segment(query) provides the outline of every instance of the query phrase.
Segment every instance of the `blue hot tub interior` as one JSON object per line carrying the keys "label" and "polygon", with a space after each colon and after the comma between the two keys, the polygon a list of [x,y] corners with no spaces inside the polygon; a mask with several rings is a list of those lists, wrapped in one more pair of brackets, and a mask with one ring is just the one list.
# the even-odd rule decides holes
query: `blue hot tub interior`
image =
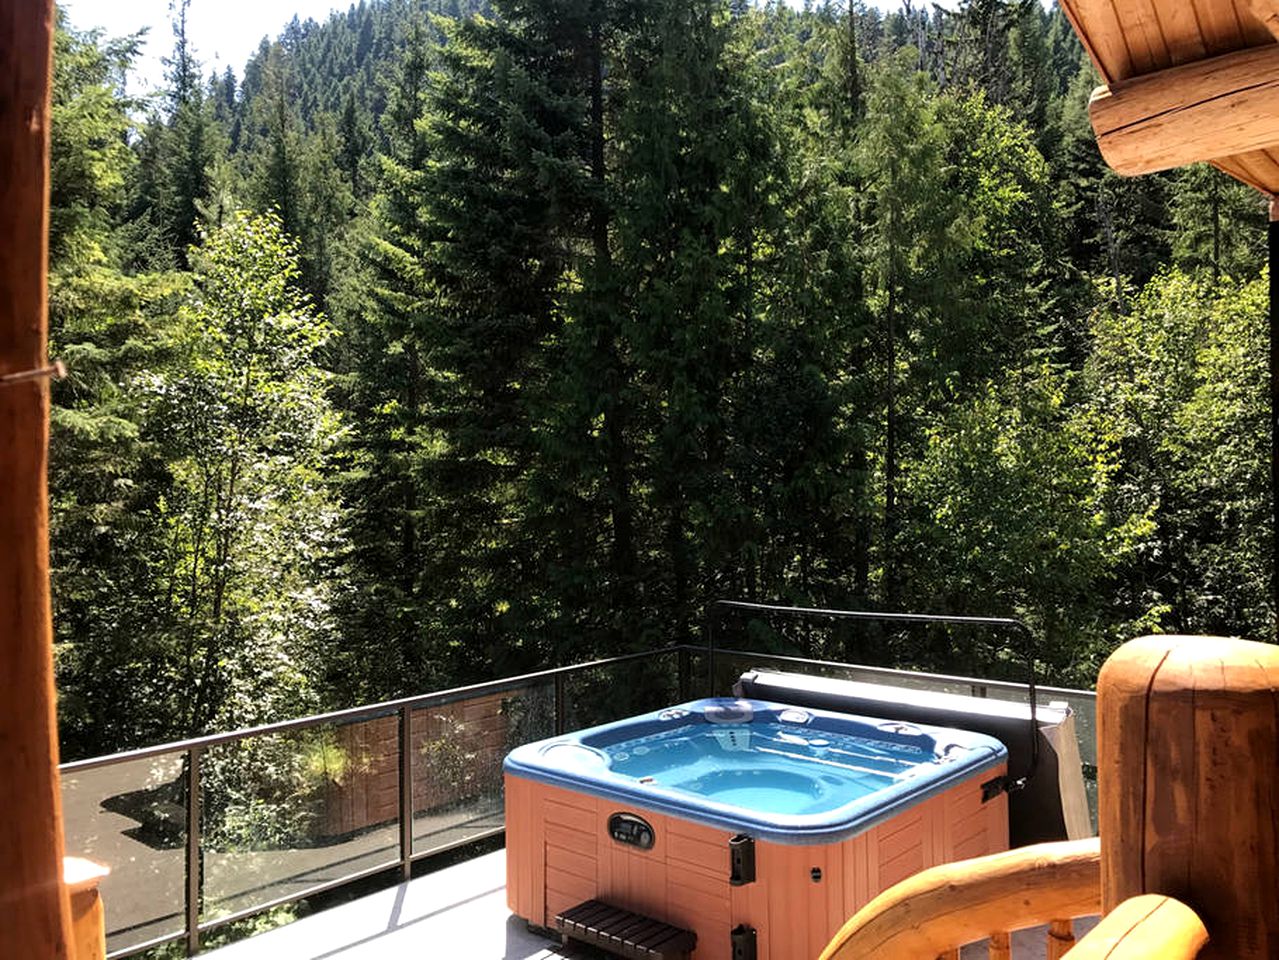
{"label": "blue hot tub interior", "polygon": [[826,811],[889,786],[900,779],[912,776],[921,764],[933,763],[933,754],[913,745],[887,742],[784,723],[765,721],[723,724],[687,724],[603,747],[613,773],[770,814],[805,814]]}
{"label": "blue hot tub interior", "polygon": [[734,830],[746,830],[783,842],[828,842],[868,828],[901,808],[1006,761],[1006,749],[995,739],[965,731],[919,726],[756,701],[711,699],[699,701],[518,748],[507,757],[506,772]]}

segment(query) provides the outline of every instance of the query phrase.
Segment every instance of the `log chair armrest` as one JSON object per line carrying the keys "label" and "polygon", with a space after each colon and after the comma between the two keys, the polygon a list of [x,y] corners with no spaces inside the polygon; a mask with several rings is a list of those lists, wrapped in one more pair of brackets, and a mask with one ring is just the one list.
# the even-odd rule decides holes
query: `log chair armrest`
{"label": "log chair armrest", "polygon": [[1100,913],[1100,859],[1098,838],[1041,844],[929,868],[884,891],[849,919],[821,954],[821,960],[916,960],[941,956],[966,943],[986,939],[992,934]]}
{"label": "log chair armrest", "polygon": [[99,891],[99,885],[110,873],[109,868],[86,859],[75,857],[63,857],[63,884],[67,889],[71,914],[71,933],[70,960],[104,960],[106,955],[104,910]]}
{"label": "log chair armrest", "polygon": [[1113,910],[1073,948],[1066,955],[1067,960],[1193,960],[1209,939],[1205,927],[1193,910],[1173,898],[1154,894],[1145,894],[1128,899]]}

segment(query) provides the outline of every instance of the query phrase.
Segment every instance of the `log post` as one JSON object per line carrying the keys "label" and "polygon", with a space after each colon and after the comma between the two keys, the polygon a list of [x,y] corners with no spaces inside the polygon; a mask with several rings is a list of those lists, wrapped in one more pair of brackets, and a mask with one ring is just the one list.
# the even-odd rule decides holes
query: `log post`
{"label": "log post", "polygon": [[1148,892],[1184,901],[1202,919],[1212,939],[1201,956],[1242,960],[1279,957],[1279,726],[1279,647],[1244,640],[1160,635],[1130,641],[1113,654],[1102,669],[1098,684],[1098,761],[1102,904],[1105,915],[1128,899]]}
{"label": "log post", "polygon": [[1072,920],[1053,920],[1047,933],[1046,952],[1047,960],[1062,960],[1076,943]]}
{"label": "log post", "polygon": [[68,891],[70,902],[73,951],[74,960],[105,960],[106,955],[104,907],[99,892],[99,884],[110,872],[106,867],[82,858],[68,857],[63,860],[63,879]]}
{"label": "log post", "polygon": [[52,659],[46,480],[49,390],[47,378],[4,380],[46,367],[46,294],[50,93],[53,26],[53,0],[0,0],[0,754],[5,762],[0,789],[0,958],[67,958],[70,940],[68,896],[60,878],[63,852]]}

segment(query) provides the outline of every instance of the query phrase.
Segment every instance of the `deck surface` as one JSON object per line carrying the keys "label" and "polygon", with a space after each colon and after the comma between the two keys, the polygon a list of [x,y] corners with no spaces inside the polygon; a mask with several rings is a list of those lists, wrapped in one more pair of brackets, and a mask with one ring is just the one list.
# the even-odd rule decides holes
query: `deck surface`
{"label": "deck surface", "polygon": [[[558,943],[529,932],[524,922],[508,914],[505,899],[505,853],[497,851],[330,909],[245,940],[201,955],[212,960],[357,960],[434,957],[464,960],[548,960],[567,957],[596,960],[607,955],[586,946],[560,948]],[[1014,960],[1043,960],[1045,953],[1043,929],[1014,935]],[[962,960],[986,960],[985,945],[972,945],[963,949]]]}
{"label": "deck surface", "polygon": [[529,932],[524,922],[508,914],[505,901],[505,851],[497,851],[321,912],[276,929],[201,955],[212,960],[357,960],[433,957],[484,960],[549,960],[553,958],[598,956],[584,951],[561,951],[558,943]]}

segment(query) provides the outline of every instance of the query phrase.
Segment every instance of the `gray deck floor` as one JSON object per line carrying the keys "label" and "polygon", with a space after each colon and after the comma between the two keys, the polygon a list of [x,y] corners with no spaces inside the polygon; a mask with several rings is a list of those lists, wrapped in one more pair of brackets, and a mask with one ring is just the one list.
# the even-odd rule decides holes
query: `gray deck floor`
{"label": "gray deck floor", "polygon": [[[504,888],[505,870],[504,851],[497,851],[308,917],[232,945],[202,954],[212,960],[362,960],[406,958],[445,958],[461,960],[546,960],[570,956],[581,958],[602,956],[590,950],[561,951],[555,943],[529,932],[523,922],[507,913]],[[1016,933],[1013,944],[1015,960],[1037,960],[1045,955],[1043,930]],[[985,960],[985,945],[972,945],[963,949],[962,960]],[[1086,921],[1077,925],[1081,930],[1092,925]]]}
{"label": "gray deck floor", "polygon": [[374,958],[474,958],[478,960],[541,960],[561,957],[554,943],[528,932],[524,923],[507,913],[504,888],[505,870],[504,851],[497,851],[333,908],[203,955],[213,960],[364,960]]}
{"label": "gray deck floor", "polygon": [[[172,783],[182,772],[182,755],[171,755],[74,773],[61,778],[67,852],[109,865],[112,873],[101,884],[110,951],[118,951],[182,930],[185,881],[185,848],[181,842],[146,835],[134,813],[120,807],[119,801],[132,793]],[[377,865],[396,865],[399,855],[398,829],[392,822],[333,842],[309,844],[286,849],[228,852],[206,847],[204,854],[204,918],[222,916],[286,894],[300,893],[319,884]],[[413,822],[414,851],[427,851],[500,829],[504,810],[499,797],[490,796],[448,812],[415,815]],[[174,806],[179,817],[174,830],[184,830],[185,810]]]}

